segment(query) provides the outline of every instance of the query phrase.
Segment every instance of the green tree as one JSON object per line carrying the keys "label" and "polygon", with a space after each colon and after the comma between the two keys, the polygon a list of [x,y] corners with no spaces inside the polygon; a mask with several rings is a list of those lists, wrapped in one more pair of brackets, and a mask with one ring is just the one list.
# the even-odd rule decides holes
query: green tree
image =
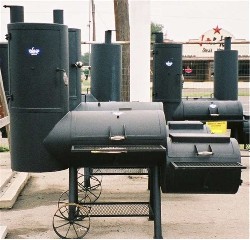
{"label": "green tree", "polygon": [[155,40],[154,39],[154,35],[152,35],[152,33],[157,32],[162,32],[164,27],[164,25],[152,22],[151,23],[151,41]]}
{"label": "green tree", "polygon": [[89,52],[85,52],[87,53],[83,53],[85,54],[81,56],[81,61],[82,61],[84,66],[88,66],[91,64],[89,63],[90,57],[90,53]]}

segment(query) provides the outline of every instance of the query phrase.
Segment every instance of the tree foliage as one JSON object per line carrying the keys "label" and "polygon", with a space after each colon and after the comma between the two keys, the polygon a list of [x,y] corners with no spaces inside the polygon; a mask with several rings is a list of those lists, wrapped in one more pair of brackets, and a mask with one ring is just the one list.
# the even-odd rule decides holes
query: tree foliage
{"label": "tree foliage", "polygon": [[154,39],[154,35],[152,35],[152,33],[157,32],[162,32],[164,27],[164,25],[152,22],[151,23],[151,38],[152,42]]}
{"label": "tree foliage", "polygon": [[162,32],[164,27],[164,25],[152,22],[151,23],[151,33],[156,32]]}
{"label": "tree foliage", "polygon": [[87,53],[83,53],[85,54],[81,56],[81,61],[82,61],[84,66],[88,66],[91,64],[89,62],[90,56],[89,52],[85,52]]}

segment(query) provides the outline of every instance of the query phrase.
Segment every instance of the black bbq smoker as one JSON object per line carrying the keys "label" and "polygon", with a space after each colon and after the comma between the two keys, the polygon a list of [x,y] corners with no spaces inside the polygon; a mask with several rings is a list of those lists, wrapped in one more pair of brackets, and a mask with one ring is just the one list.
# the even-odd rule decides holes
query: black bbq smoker
{"label": "black bbq smoker", "polygon": [[244,126],[248,121],[247,116],[243,116],[243,108],[241,103],[238,99],[238,51],[234,50],[231,50],[231,37],[225,37],[225,46],[223,50],[215,51],[214,62],[214,98],[188,98],[182,99],[182,85],[181,81],[182,71],[182,44],[176,43],[167,43],[163,42],[163,33],[156,33],[156,39],[153,52],[154,71],[153,86],[153,101],[158,102],[163,102],[166,121],[177,121],[192,120],[200,121],[204,123],[212,121],[227,121],[227,128],[231,130],[231,136],[236,139],[241,144],[249,144],[249,139],[245,139],[246,134]]}
{"label": "black bbq smoker", "polygon": [[[53,218],[53,227],[57,235],[62,238],[83,238],[90,229],[90,217],[130,217],[147,216],[154,221],[154,238],[162,238],[161,219],[161,192],[200,193],[208,193],[229,194],[236,193],[241,183],[240,177],[243,167],[240,163],[240,152],[236,140],[228,137],[218,136],[205,133],[206,129],[198,122],[190,122],[188,127],[184,123],[174,124],[168,124],[171,130],[167,131],[165,116],[162,103],[147,103],[81,102],[77,80],[72,86],[72,94],[75,98],[70,98],[69,92],[71,80],[80,75],[69,74],[69,67],[78,71],[79,66],[73,66],[69,61],[69,31],[68,27],[62,24],[59,12],[54,24],[36,23],[14,23],[8,24],[8,45],[10,80],[11,168],[16,171],[31,172],[51,172],[69,169],[69,191],[58,201],[58,208]],[[149,202],[105,202],[91,201],[90,192],[86,190],[87,186],[79,180],[78,171],[82,168],[145,168],[150,169],[150,191]],[[171,128],[197,129],[192,133],[183,131],[177,132]],[[93,191],[100,185],[97,180],[97,185],[90,184]],[[70,39],[79,43],[76,36]],[[78,58],[72,59],[73,64]],[[175,104],[177,100],[173,99]]]}

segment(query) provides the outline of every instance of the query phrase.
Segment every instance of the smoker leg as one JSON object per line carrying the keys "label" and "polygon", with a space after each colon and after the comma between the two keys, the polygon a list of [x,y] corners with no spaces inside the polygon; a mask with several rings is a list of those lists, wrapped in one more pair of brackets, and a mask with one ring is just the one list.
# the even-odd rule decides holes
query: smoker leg
{"label": "smoker leg", "polygon": [[160,239],[164,238],[162,237],[161,218],[161,195],[160,191],[159,172],[159,168],[160,167],[156,166],[152,169],[151,175],[152,187],[151,191],[153,192],[153,203],[154,221],[154,238],[156,239]]}
{"label": "smoker leg", "polygon": [[149,221],[155,220],[154,219],[154,195],[153,197],[154,192],[154,188],[152,178],[152,169],[150,169],[149,172],[148,187],[150,191],[150,197],[149,201],[150,209],[151,209],[149,213]]}
{"label": "smoker leg", "polygon": [[84,187],[87,188],[91,187],[90,184],[91,186],[90,182],[90,178],[92,171],[92,169],[90,168],[84,168]]}
{"label": "smoker leg", "polygon": [[[69,203],[78,203],[78,190],[77,173],[77,168],[73,167],[69,167]],[[74,205],[70,205],[69,208],[69,218],[70,220],[74,219],[75,211],[75,207]]]}
{"label": "smoker leg", "polygon": [[150,171],[151,171],[149,167],[148,172],[148,190],[150,190],[150,183],[151,185],[150,181],[151,182],[150,176],[151,177]]}

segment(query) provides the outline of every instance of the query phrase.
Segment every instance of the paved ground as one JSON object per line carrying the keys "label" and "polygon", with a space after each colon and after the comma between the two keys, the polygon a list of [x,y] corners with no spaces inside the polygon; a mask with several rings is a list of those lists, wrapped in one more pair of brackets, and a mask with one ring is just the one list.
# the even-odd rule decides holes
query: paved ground
{"label": "paved ground", "polygon": [[[242,155],[247,156],[242,158],[242,163],[248,167],[242,174],[243,183],[236,195],[220,195],[162,194],[162,219],[163,237],[169,239],[190,238],[243,239],[249,239],[249,151],[242,151]],[[57,209],[57,203],[60,193],[68,189],[68,172],[66,171],[51,173],[34,173],[12,209],[5,210],[1,210],[0,215],[0,225],[7,225],[8,229],[7,238],[31,238],[35,239],[42,238],[49,239],[58,238],[54,232],[52,226],[52,221],[53,215]],[[148,239],[153,237],[153,222],[149,221],[145,216],[138,218],[91,218],[91,226],[86,238],[93,239],[101,238],[104,239]],[[122,176],[104,176],[102,185],[103,189],[99,201],[147,201],[149,193],[147,190],[147,178],[143,176],[134,177]],[[9,167],[9,153],[0,153],[0,162],[1,168]]]}

